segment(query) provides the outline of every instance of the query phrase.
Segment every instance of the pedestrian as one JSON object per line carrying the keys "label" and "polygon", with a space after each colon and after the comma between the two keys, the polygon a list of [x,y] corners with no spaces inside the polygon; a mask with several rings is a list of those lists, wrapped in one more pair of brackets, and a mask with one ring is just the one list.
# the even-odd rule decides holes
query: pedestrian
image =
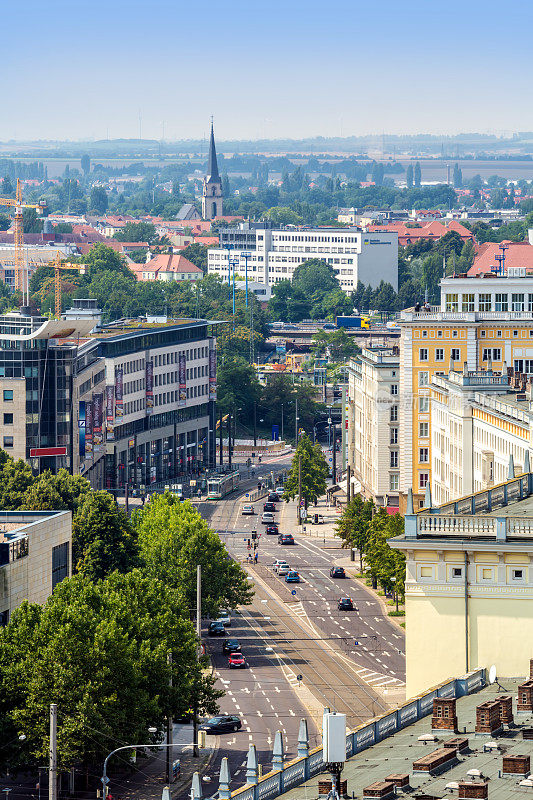
{"label": "pedestrian", "polygon": [[417,301],[415,304],[414,309],[415,313],[419,313],[420,311],[420,303]]}
{"label": "pedestrian", "polygon": [[258,552],[256,551],[254,555],[254,563],[258,564]]}
{"label": "pedestrian", "polygon": [[248,541],[247,545],[248,549],[251,549],[251,541],[249,538]]}
{"label": "pedestrian", "polygon": [[431,311],[431,307],[428,301],[426,300],[424,303],[424,304],[423,308],[426,313]]}

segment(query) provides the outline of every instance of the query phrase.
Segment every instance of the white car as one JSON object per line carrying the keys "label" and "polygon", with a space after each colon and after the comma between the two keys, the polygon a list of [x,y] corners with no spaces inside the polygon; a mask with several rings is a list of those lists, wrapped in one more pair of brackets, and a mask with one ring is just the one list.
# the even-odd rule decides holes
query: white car
{"label": "white car", "polygon": [[274,516],[273,512],[263,512],[261,519],[262,524],[269,524],[274,523]]}
{"label": "white car", "polygon": [[273,568],[274,572],[279,573],[280,568],[284,568],[286,567],[288,572],[290,569],[289,564],[285,561],[281,560],[277,560],[274,565]]}
{"label": "white car", "polygon": [[217,621],[222,622],[225,627],[231,627],[231,617],[229,609],[221,609],[218,616]]}
{"label": "white car", "polygon": [[242,508],[241,509],[241,514],[244,515],[253,515],[256,513],[252,504],[243,504]]}
{"label": "white car", "polygon": [[275,493],[277,493],[280,497],[283,495],[284,491],[284,487],[280,485],[275,487]]}
{"label": "white car", "polygon": [[278,566],[276,571],[278,576],[283,576],[288,574],[291,570],[289,564],[285,563],[278,565]]}

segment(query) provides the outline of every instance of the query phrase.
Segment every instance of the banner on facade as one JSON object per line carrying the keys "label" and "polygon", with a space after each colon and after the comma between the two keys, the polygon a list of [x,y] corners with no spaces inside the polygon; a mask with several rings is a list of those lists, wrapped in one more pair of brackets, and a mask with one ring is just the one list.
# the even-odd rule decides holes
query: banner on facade
{"label": "banner on facade", "polygon": [[153,388],[153,361],[147,359],[145,369],[145,394],[146,414],[152,414],[154,405]]}
{"label": "banner on facade", "polygon": [[216,400],[217,398],[216,368],[216,345],[212,345],[214,346],[209,350],[209,400]]}
{"label": "banner on facade", "polygon": [[187,394],[186,383],[186,357],[184,352],[179,354],[179,406],[182,407],[186,405]]}
{"label": "banner on facade", "polygon": [[95,449],[103,444],[103,393],[93,394],[93,441]]}
{"label": "banner on facade", "polygon": [[114,411],[115,389],[114,385],[107,385],[105,394],[106,396],[106,440],[110,441],[114,440]]}
{"label": "banner on facade", "polygon": [[118,367],[115,372],[115,418],[118,419],[122,418],[124,413],[123,398],[123,367]]}
{"label": "banner on facade", "polygon": [[79,401],[78,428],[79,434],[78,438],[79,442],[79,457],[81,461],[85,458],[86,448],[86,401]]}
{"label": "banner on facade", "polygon": [[91,454],[93,451],[93,402],[92,401],[86,401],[85,406],[85,451],[87,455]]}

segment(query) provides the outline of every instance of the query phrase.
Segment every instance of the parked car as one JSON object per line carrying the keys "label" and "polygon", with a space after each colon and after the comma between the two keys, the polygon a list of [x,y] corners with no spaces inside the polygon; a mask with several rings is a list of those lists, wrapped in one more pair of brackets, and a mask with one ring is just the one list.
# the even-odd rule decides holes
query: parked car
{"label": "parked car", "polygon": [[241,650],[241,646],[239,642],[236,638],[232,638],[225,640],[222,647],[222,651],[224,654],[240,652]]}
{"label": "parked car", "polygon": [[338,602],[338,609],[341,610],[354,610],[353,600],[352,602],[351,598],[345,598],[340,598]]}
{"label": "parked car", "polygon": [[262,513],[261,522],[264,524],[269,524],[274,523],[274,516],[272,512],[267,512]]}
{"label": "parked car", "polygon": [[244,515],[253,515],[255,514],[255,510],[253,505],[251,504],[243,504],[242,508],[241,509],[241,514]]}
{"label": "parked car", "polygon": [[279,535],[279,529],[277,524],[275,523],[266,526],[266,534],[269,535]]}
{"label": "parked car", "polygon": [[290,566],[286,563],[279,565],[276,570],[277,574],[281,577],[286,575],[291,571]]}
{"label": "parked car", "polygon": [[285,545],[294,545],[295,543],[293,536],[290,534],[280,534],[278,538],[278,544]]}
{"label": "parked car", "polygon": [[231,627],[231,617],[229,609],[220,609],[218,617],[216,621],[221,621],[225,627]]}
{"label": "parked car", "polygon": [[234,652],[229,655],[228,662],[228,666],[231,668],[246,668],[246,662],[244,656],[238,652]]}
{"label": "parked car", "polygon": [[346,578],[346,573],[343,567],[337,566],[332,566],[329,573],[331,578]]}
{"label": "parked car", "polygon": [[274,502],[279,502],[280,498],[278,494],[276,489],[276,491],[268,493],[268,501]]}
{"label": "parked car", "polygon": [[269,512],[276,512],[276,507],[275,503],[271,502],[265,502],[263,508],[264,511]]}
{"label": "parked car", "polygon": [[220,715],[212,718],[203,723],[199,726],[199,730],[204,731],[210,734],[215,734],[240,730],[242,726],[241,720],[238,716],[228,715]]}
{"label": "parked car", "polygon": [[225,627],[222,621],[218,620],[213,621],[209,624],[208,633],[209,636],[225,636],[226,634]]}
{"label": "parked car", "polygon": [[289,571],[285,577],[285,581],[288,583],[300,583],[300,577],[298,572],[296,571]]}

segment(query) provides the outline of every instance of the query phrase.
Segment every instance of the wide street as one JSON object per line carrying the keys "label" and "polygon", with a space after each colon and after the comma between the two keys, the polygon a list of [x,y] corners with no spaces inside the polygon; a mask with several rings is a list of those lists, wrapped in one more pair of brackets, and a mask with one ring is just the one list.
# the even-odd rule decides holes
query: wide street
{"label": "wide street", "polygon": [[[234,613],[228,634],[239,639],[248,664],[246,669],[230,670],[222,650],[222,638],[205,638],[219,684],[227,693],[221,704],[221,711],[240,716],[243,726],[240,732],[207,738],[218,749],[206,772],[216,782],[222,756],[228,755],[234,788],[244,782],[246,753],[250,742],[254,742],[264,772],[270,768],[272,743],[277,729],[283,732],[286,754],[292,758],[296,753],[299,722],[304,715],[308,720],[311,745],[320,744],[319,727],[323,706],[346,713],[351,728],[382,712],[402,698],[404,683],[404,633],[384,615],[380,602],[357,581],[350,579],[332,579],[329,575],[330,566],[339,562],[347,567],[347,554],[332,535],[331,526],[324,526],[324,535],[304,536],[295,523],[295,504],[278,503],[275,517],[281,532],[293,533],[295,546],[279,546],[276,536],[267,536],[260,521],[264,498],[254,503],[256,513],[253,517],[240,515],[247,489],[256,487],[258,477],[288,469],[291,456],[285,456],[259,464],[253,481],[243,481],[238,492],[219,502],[200,502],[198,510],[221,537],[232,556],[244,565],[254,583],[255,595],[252,604]],[[272,572],[271,565],[276,558],[285,558],[301,575],[301,584],[288,584]],[[247,564],[248,540],[255,529],[260,534],[257,565]],[[341,596],[350,596],[354,603],[354,611],[338,611],[337,602]]]}

